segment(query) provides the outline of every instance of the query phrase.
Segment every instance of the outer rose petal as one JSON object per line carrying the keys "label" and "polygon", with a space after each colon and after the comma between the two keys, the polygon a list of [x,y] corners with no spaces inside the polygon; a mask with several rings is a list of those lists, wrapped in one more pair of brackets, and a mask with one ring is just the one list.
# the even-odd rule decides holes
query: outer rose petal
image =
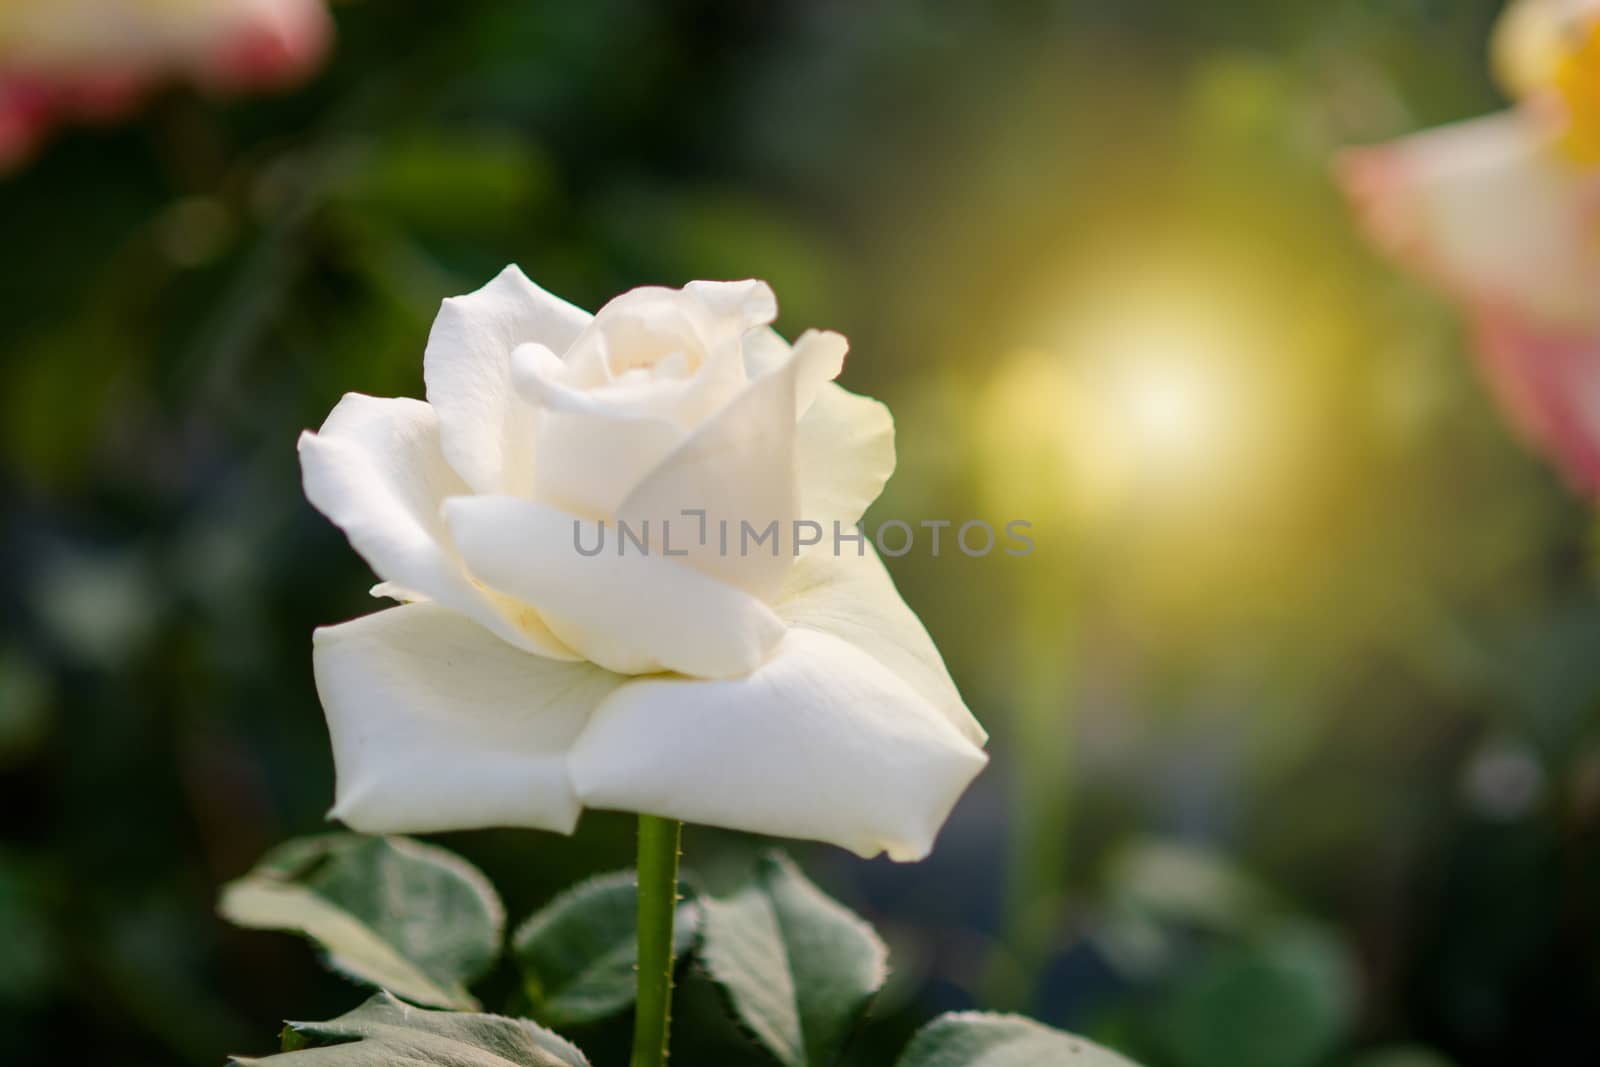
{"label": "outer rose petal", "polygon": [[566,754],[594,708],[624,680],[588,664],[557,662],[517,651],[460,616],[433,604],[410,604],[315,632],[313,661],[317,688],[329,722],[337,773],[337,800],[331,815],[362,832],[428,832],[496,826],[524,826],[571,833],[581,809],[566,770]]}
{"label": "outer rose petal", "polygon": [[832,382],[824,384],[797,426],[796,461],[801,497],[801,515],[824,525],[831,539],[831,523],[837,521],[845,532],[859,520],[890,478],[896,465],[893,418],[883,403],[847,391]]}
{"label": "outer rose petal", "polygon": [[[798,426],[795,449],[800,492],[800,516],[821,524],[831,538],[833,520],[846,529],[857,522],[880,493],[895,467],[894,424],[888,409],[878,401],[849,392],[832,381],[812,381],[814,388],[797,393]],[[752,332],[743,349],[752,377],[770,373],[790,358],[790,346],[773,330]]]}
{"label": "outer rose petal", "polygon": [[1537,329],[1511,316],[1487,311],[1477,316],[1476,341],[1486,376],[1514,424],[1540,449],[1558,462],[1574,489],[1591,497],[1600,496],[1600,335]]}
{"label": "outer rose petal", "polygon": [[1600,245],[1595,236],[1600,223],[1600,177],[1562,159],[1551,135],[1527,112],[1509,112],[1418,134],[1381,147],[1350,151],[1341,162],[1342,180],[1376,242],[1464,302],[1506,308],[1541,323],[1600,328]]}
{"label": "outer rose petal", "polygon": [[385,583],[423,596],[470,617],[502,639],[525,650],[561,659],[577,658],[528,607],[476,586],[465,572],[439,512],[443,498],[466,491],[464,484],[442,458],[436,415],[426,403],[411,399],[384,399],[349,393],[339,402],[318,433],[303,433],[299,447],[305,491],[310,502],[345,532],[356,549]]}
{"label": "outer rose petal", "polygon": [[[631,674],[670,670],[700,678],[741,676],[761,663],[782,638],[784,624],[758,599],[663,556],[658,528],[647,555],[630,543],[619,553],[622,544],[608,523],[606,548],[596,556],[583,556],[576,548],[573,516],[523,498],[470,496],[446,501],[446,519],[472,572],[491,586],[535,606],[555,632],[587,658],[611,670]],[[594,523],[583,523],[583,546],[592,546],[598,536]]]}
{"label": "outer rose petal", "polygon": [[830,842],[868,857],[886,851],[896,861],[914,861],[927,855],[952,806],[988,758],[920,695],[865,652],[836,637],[809,630],[791,630],[774,656],[749,676],[733,680],[639,679],[616,691],[595,714],[568,758],[573,783],[586,806],[637,811],[750,832]]}
{"label": "outer rose petal", "polygon": [[836,555],[831,545],[803,555],[786,581],[777,612],[792,627],[812,630],[840,638],[864,652],[893,673],[943,715],[968,740],[979,747],[986,743],[987,733],[968,710],[924,626],[900,596],[875,550],[864,541],[859,555],[847,544]]}
{"label": "outer rose petal", "polygon": [[199,79],[221,88],[235,90],[292,85],[310,73],[325,56],[333,36],[333,23],[323,0],[243,0],[221,40],[195,62]]}
{"label": "outer rose petal", "polygon": [[534,459],[532,410],[519,399],[512,383],[512,352],[520,343],[535,342],[558,352],[567,348],[591,319],[588,314],[531,283],[517,266],[511,264],[487,285],[472,293],[444,300],[432,328],[423,360],[428,399],[439,415],[444,456],[475,493],[526,492],[532,484]]}

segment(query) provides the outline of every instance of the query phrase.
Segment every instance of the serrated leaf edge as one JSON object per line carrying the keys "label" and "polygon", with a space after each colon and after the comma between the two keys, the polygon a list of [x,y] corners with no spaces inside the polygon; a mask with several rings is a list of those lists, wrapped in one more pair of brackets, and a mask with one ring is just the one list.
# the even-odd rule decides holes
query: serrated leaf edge
{"label": "serrated leaf edge", "polygon": [[[446,987],[430,977],[355,914],[323,898],[299,882],[300,869],[283,872],[265,869],[276,853],[298,843],[380,840],[399,853],[444,867],[470,885],[485,903],[496,946],[504,944],[507,915],[497,890],[482,871],[451,850],[399,835],[370,835],[334,831],[284,842],[264,855],[251,870],[221,887],[217,908],[219,916],[240,928],[286,933],[310,943],[327,968],[356,984],[379,990],[420,1006],[477,1012],[482,1006],[465,985],[489,972],[501,953],[489,959],[477,973],[468,975],[465,980]],[[299,895],[324,913],[347,921],[392,961],[396,973],[406,976],[407,986],[386,986],[362,974],[319,937],[303,927],[251,920],[238,910],[237,897],[244,892],[273,892]]]}
{"label": "serrated leaf edge", "polygon": [[[785,967],[792,980],[794,976],[787,941],[783,936],[782,922],[765,881],[771,872],[780,872],[794,878],[832,903],[848,922],[865,935],[876,951],[878,979],[875,988],[863,998],[859,1007],[850,1018],[848,1032],[827,1062],[827,1067],[832,1067],[841,1062],[891,975],[887,946],[871,923],[829,895],[807,877],[798,863],[781,850],[772,849],[759,856],[752,873],[751,883],[759,885],[768,902],[778,926]],[[726,983],[718,975],[697,944],[695,962],[700,972],[711,982],[730,1021],[755,1045],[787,1067],[787,1061],[760,1038],[743,1018]],[[810,1065],[810,1050],[806,1047],[803,1018],[801,1024],[800,1067]],[[697,941],[704,939],[707,925],[703,914]]]}
{"label": "serrated leaf edge", "polygon": [[[591,1061],[580,1048],[560,1034],[529,1019],[487,1012],[457,1013],[449,1009],[424,1008],[410,1003],[385,989],[380,989],[354,1009],[333,1019],[317,1021],[285,1020],[285,1032],[303,1033],[308,1028],[326,1027],[378,1001],[409,1011],[413,1010],[445,1014],[468,1014],[522,1026],[531,1026],[572,1054],[582,1065],[590,1065]],[[230,1057],[226,1067],[254,1067],[280,1055],[294,1054],[285,1052],[266,1057]],[[371,1039],[365,1036],[353,1036],[345,1040],[329,1040],[313,1045],[307,1044],[306,1049],[334,1047],[343,1044],[352,1044]],[[501,1059],[496,1052],[486,1049],[487,1053]]]}

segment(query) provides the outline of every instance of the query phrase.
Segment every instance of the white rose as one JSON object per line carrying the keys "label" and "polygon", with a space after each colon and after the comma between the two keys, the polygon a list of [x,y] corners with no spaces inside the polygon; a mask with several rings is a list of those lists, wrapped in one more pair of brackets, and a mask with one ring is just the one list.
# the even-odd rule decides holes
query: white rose
{"label": "white rose", "polygon": [[[963,703],[926,631],[900,598],[870,544],[834,543],[834,522],[848,534],[894,468],[893,425],[885,407],[834,385],[848,345],[837,333],[807,332],[791,347],[770,329],[777,303],[763,282],[694,282],[679,291],[648,287],[622,294],[592,316],[543,291],[510,266],[482,290],[444,302],[424,354],[428,402],[347,395],[300,450],[308,499],[343,529],[401,606],[316,632],[314,666],[338,765],[334,816],[365,832],[419,832],[509,824],[571,832],[584,806],[628,810],[759,833],[828,841],[860,853],[912,860],[925,856],[954,802],[986,762],[984,732]],[[739,551],[739,521],[785,530],[782,551]],[[654,536],[649,553],[617,547],[617,519]],[[795,555],[794,519],[819,523],[823,542]],[[598,520],[607,521],[606,550],[586,557],[574,545],[577,522],[591,550]],[[699,519],[681,512],[704,508],[708,536],[700,543]],[[720,546],[719,519],[733,523],[727,551]],[[670,521],[672,557],[658,540]]]}

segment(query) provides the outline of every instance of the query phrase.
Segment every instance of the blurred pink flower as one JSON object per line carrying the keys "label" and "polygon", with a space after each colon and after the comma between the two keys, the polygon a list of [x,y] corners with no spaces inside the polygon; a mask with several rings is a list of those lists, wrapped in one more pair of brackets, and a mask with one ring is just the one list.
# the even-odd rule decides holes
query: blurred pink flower
{"label": "blurred pink flower", "polygon": [[1519,0],[1503,16],[1493,41],[1497,75],[1517,104],[1508,111],[1416,134],[1384,145],[1348,150],[1339,161],[1339,176],[1370,237],[1379,247],[1458,303],[1466,311],[1482,371],[1509,418],[1533,446],[1555,459],[1578,491],[1600,498],[1600,0]]}
{"label": "blurred pink flower", "polygon": [[298,83],[320,64],[333,35],[325,0],[0,0],[0,171],[29,159],[41,139],[63,121],[110,121],[127,115],[153,85],[184,78],[206,89],[226,92],[276,88]]}

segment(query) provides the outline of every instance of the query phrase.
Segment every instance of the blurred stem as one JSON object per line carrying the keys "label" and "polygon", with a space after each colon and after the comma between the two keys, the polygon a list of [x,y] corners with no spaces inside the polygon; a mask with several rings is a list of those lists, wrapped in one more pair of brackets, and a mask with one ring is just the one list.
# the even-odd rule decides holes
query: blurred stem
{"label": "blurred stem", "polygon": [[1057,590],[1046,583],[1025,594],[1024,626],[1019,648],[1017,711],[1011,727],[1015,772],[1012,800],[1013,834],[1009,850],[1002,937],[1004,948],[984,975],[982,994],[988,1007],[1024,1011],[1041,972],[1057,948],[1062,902],[1066,893],[1075,717],[1069,682],[1068,650],[1070,623]]}
{"label": "blurred stem", "polygon": [[638,959],[636,1012],[631,1067],[662,1067],[667,1060],[674,961],[674,921],[678,898],[678,870],[682,823],[643,814],[639,819],[638,862]]}

